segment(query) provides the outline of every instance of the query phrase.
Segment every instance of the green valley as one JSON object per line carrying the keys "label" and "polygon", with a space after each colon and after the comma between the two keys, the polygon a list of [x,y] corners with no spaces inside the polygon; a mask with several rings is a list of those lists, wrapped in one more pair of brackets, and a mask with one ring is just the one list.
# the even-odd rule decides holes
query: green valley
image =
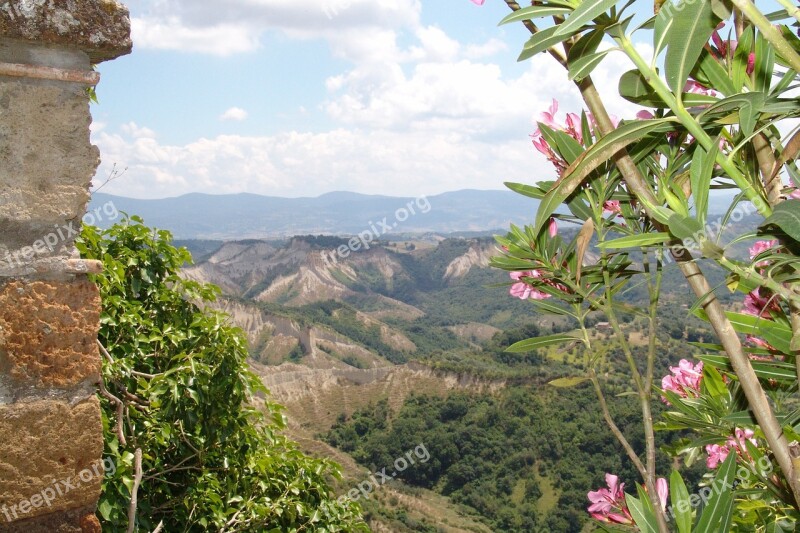
{"label": "green valley", "polygon": [[[348,241],[338,237],[302,236],[283,241],[181,242],[205,259],[184,269],[185,278],[218,284],[224,293],[218,303],[249,336],[252,365],[276,400],[287,407],[288,433],[310,453],[332,458],[345,467],[346,479],[338,487],[344,495],[367,473],[382,469],[420,442],[430,451],[431,461],[408,470],[361,504],[374,531],[581,531],[589,526],[586,495],[611,470],[632,482],[637,476],[604,423],[591,387],[557,388],[547,383],[576,374],[584,359],[579,345],[545,348],[526,353],[507,353],[507,346],[527,338],[572,330],[576,325],[563,317],[537,313],[530,303],[509,296],[507,274],[488,267],[488,259],[497,252],[492,237],[454,238],[410,235],[404,240],[383,243],[332,261],[323,255]],[[686,339],[701,340],[708,334],[704,324],[689,316],[679,272],[666,269],[669,291],[665,298],[657,375],[693,352]],[[638,435],[637,408],[622,379],[614,379],[624,363],[622,352],[597,315],[590,318],[609,381],[612,412],[630,435]],[[644,353],[647,332],[642,318],[623,314],[623,328],[636,349]],[[634,289],[624,296],[628,303],[638,303],[643,294]],[[637,449],[645,444],[634,439]]]}

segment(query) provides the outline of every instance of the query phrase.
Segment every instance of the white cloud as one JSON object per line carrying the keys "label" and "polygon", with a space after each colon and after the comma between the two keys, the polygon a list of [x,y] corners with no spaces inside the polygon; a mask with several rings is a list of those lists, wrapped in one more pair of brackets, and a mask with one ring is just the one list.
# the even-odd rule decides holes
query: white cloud
{"label": "white cloud", "polygon": [[288,196],[314,195],[336,190],[415,196],[465,188],[502,188],[502,182],[508,180],[528,181],[533,177],[530,168],[545,169],[537,178],[553,177],[546,164],[524,136],[512,142],[497,144],[475,139],[457,131],[432,133],[425,131],[404,132],[337,129],[323,133],[305,133],[291,132],[262,137],[224,136],[199,140],[183,145],[164,145],[149,137],[135,137],[126,133],[99,132],[92,140],[101,148],[103,162],[97,176],[107,176],[113,164],[128,169],[123,177],[108,184],[103,192],[143,198],[158,198],[194,192],[204,192],[217,194],[243,192]]}
{"label": "white cloud", "polygon": [[243,121],[248,117],[248,113],[244,109],[237,107],[231,107],[219,116],[219,120],[224,121]]}
{"label": "white cloud", "polygon": [[508,50],[506,43],[496,38],[493,38],[484,43],[475,45],[468,45],[465,50],[465,57],[472,59],[480,59],[493,56],[500,52],[504,52]]}
{"label": "white cloud", "polygon": [[[510,77],[501,66],[487,60],[507,46],[497,38],[475,43],[460,43],[439,27],[419,25],[419,0],[310,0],[301,6],[293,0],[231,0],[223,5],[205,0],[159,0],[136,21],[136,45],[226,55],[258,48],[260,34],[268,28],[279,29],[291,38],[326,38],[334,56],[348,60],[353,66],[325,80],[328,97],[324,102],[299,107],[301,114],[316,105],[336,124],[331,131],[319,133],[290,132],[267,136],[217,136],[179,145],[159,142],[154,131],[131,122],[114,131],[109,126],[93,131],[93,140],[100,146],[104,160],[99,175],[106,175],[113,164],[128,169],[124,177],[109,184],[103,191],[138,197],[165,197],[192,192],[223,193],[246,192],[290,196],[316,194],[337,190],[414,196],[464,188],[502,188],[502,181],[531,182],[555,177],[551,166],[532,148],[527,135],[535,129],[535,118],[556,97],[560,102],[561,117],[585,107],[563,68],[544,54],[526,63],[520,73]],[[638,108],[615,95],[619,75],[632,67],[622,53],[610,54],[592,75],[612,114],[631,118]],[[245,120],[247,112],[234,106],[219,116],[220,120]]]}
{"label": "white cloud", "polygon": [[138,125],[134,122],[130,122],[122,125],[121,128],[122,132],[131,137],[135,139],[154,139],[156,136],[155,132],[151,129],[146,127],[142,127]]}
{"label": "white cloud", "polygon": [[220,24],[196,27],[186,26],[182,21],[175,17],[169,17],[164,19],[150,18],[132,18],[132,36],[137,48],[185,51],[197,52],[220,56],[227,56],[233,54],[255,50],[259,45],[259,31],[242,25],[228,24]]}
{"label": "white cloud", "polygon": [[334,39],[343,32],[354,29],[417,27],[422,4],[417,0],[307,0],[300,2],[293,0],[226,0],[223,4],[216,0],[162,0],[153,2],[131,1],[133,39],[139,49],[162,49],[204,53],[222,56],[257,50],[262,33],[271,30],[283,31],[296,37],[309,38],[327,37]]}
{"label": "white cloud", "polygon": [[[392,129],[397,130],[458,131],[474,136],[493,137],[498,141],[522,136],[535,128],[531,120],[548,107],[553,96],[560,101],[562,111],[578,111],[585,107],[574,84],[568,81],[565,70],[548,56],[543,55],[527,63],[527,70],[515,78],[508,78],[498,64],[477,62],[464,57],[451,61],[440,61],[421,52],[425,59],[415,63],[409,72],[400,62],[371,63],[359,64],[347,72],[329,78],[325,83],[331,95],[323,107],[332,119],[351,127]],[[620,117],[633,117],[638,107],[621,99],[616,93],[619,75],[629,68],[627,60],[622,54],[611,54],[594,73],[598,89],[605,98],[610,112]]]}

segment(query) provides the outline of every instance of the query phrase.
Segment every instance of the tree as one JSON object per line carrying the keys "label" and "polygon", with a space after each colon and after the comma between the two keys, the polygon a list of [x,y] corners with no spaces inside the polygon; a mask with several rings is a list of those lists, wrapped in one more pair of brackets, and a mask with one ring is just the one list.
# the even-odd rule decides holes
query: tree
{"label": "tree", "polygon": [[[504,1],[514,11],[501,22],[522,22],[532,35],[520,54],[520,61],[546,52],[563,67],[580,92],[589,112],[567,114],[565,124],[556,121],[557,101],[542,116],[532,144],[555,166],[558,180],[533,184],[507,183],[512,190],[540,200],[535,223],[498,239],[506,253],[492,263],[512,273],[511,295],[531,299],[543,310],[576,318],[581,331],[521,341],[509,349],[522,352],[552,344],[579,342],[584,348],[583,374],[553,382],[560,387],[591,381],[607,422],[646,485],[637,498],[624,494],[616,476],[607,474],[608,487],[589,493],[595,518],[666,532],[666,480],[657,478],[652,400],[658,393],[654,384],[663,266],[674,261],[698,300],[692,312],[709,323],[719,343],[702,345],[701,364],[684,361],[662,380],[662,397],[674,408],[657,427],[672,430],[692,430],[692,437],[672,451],[690,463],[706,450],[710,470],[707,481],[726,485],[702,512],[683,511],[676,521],[680,531],[736,528],[793,528],[800,519],[800,429],[782,399],[797,390],[800,356],[800,285],[796,269],[800,238],[800,173],[795,161],[800,150],[800,134],[787,120],[800,116],[800,104],[793,92],[800,74],[800,42],[796,35],[800,14],[795,1],[777,0],[783,9],[765,15],[766,2],[746,0],[655,0],[655,16],[640,24],[630,8],[643,2],[604,0],[541,1],[523,9],[515,0]],[[647,451],[642,458],[635,452],[632,436],[616,424],[605,404],[605,392],[585,318],[596,309],[608,317],[629,366],[630,387],[640,403]],[[636,68],[620,76],[619,96],[643,107],[634,118],[614,122],[592,78],[591,72],[611,53],[624,53]],[[619,325],[631,310],[647,317],[650,342],[646,357],[639,359]],[[707,275],[709,262],[726,271],[725,286],[744,295],[744,313],[725,309]],[[630,309],[621,303],[621,294],[634,279],[647,286],[651,301],[645,309]],[[762,218],[757,230],[723,243],[727,223],[754,212]],[[711,189],[732,189],[737,193],[725,216],[710,221],[709,203]],[[673,472],[671,478],[673,505],[689,501],[679,473]],[[582,228],[574,239],[558,238],[556,220],[575,222]],[[737,242],[755,238],[748,261],[739,260],[732,249]],[[633,35],[652,38],[653,57],[644,57]],[[601,251],[595,262],[585,253],[595,238]]]}
{"label": "tree", "polygon": [[256,375],[246,366],[247,348],[243,331],[228,325],[228,317],[207,307],[216,298],[217,287],[180,278],[178,270],[192,259],[187,250],[172,247],[170,232],[151,230],[135,215],[105,231],[85,225],[78,247],[84,258],[102,260],[105,271],[92,277],[101,290],[102,308],[99,342],[104,357],[100,390],[107,461],[116,463],[115,473],[105,478],[98,510],[103,520],[104,531],[137,530],[151,531],[160,525],[163,531],[365,531],[358,506],[347,501],[332,501],[329,480],[341,477],[336,464],[304,455],[281,432],[285,425],[280,406],[265,399],[267,392]]}

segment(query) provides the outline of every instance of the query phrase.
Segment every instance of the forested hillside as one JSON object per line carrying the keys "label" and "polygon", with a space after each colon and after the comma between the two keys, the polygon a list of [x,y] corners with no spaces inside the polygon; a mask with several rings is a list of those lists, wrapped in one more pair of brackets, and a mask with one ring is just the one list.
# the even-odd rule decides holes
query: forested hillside
{"label": "forested hillside", "polygon": [[[291,431],[308,450],[341,458],[342,451],[371,473],[393,463],[394,458],[422,442],[430,452],[431,461],[405,471],[390,491],[363,503],[374,528],[389,524],[393,531],[436,531],[443,523],[421,504],[421,490],[447,497],[447,511],[478,521],[495,531],[580,531],[587,524],[586,493],[610,470],[631,481],[637,478],[603,421],[591,388],[558,389],[547,383],[572,374],[583,363],[578,345],[519,353],[506,353],[505,348],[522,339],[572,330],[577,325],[560,316],[537,314],[531,304],[508,295],[508,275],[488,267],[488,258],[497,251],[490,237],[421,239],[386,242],[332,261],[330,252],[348,241],[335,237],[305,236],[284,241],[187,242],[206,258],[183,271],[187,278],[214,282],[223,288],[223,306],[248,333],[253,363],[277,400],[287,406]],[[688,294],[678,272],[667,267],[657,376],[666,373],[669,365],[693,352],[687,341],[711,340],[704,324],[689,314]],[[613,389],[612,410],[630,434],[637,435],[636,407],[621,379],[613,379],[623,363],[622,351],[603,324],[605,318],[600,313],[589,318]],[[637,350],[645,351],[645,321],[631,314],[622,316],[623,328]],[[641,303],[647,293],[635,287],[623,296],[628,303]],[[318,442],[323,440],[339,450],[335,453]],[[348,472],[356,482],[357,469]]]}

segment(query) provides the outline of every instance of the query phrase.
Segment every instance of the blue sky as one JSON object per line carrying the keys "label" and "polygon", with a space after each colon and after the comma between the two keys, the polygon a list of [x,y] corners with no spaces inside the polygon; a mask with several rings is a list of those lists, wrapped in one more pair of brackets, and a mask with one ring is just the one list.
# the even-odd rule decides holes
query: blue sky
{"label": "blue sky", "polygon": [[[552,178],[554,172],[528,141],[536,116],[558,97],[562,112],[580,109],[579,97],[563,71],[545,54],[521,64],[515,60],[527,34],[521,24],[497,27],[497,23],[508,11],[502,0],[488,0],[482,8],[463,0],[130,0],[134,53],[100,65],[99,105],[93,105],[93,142],[100,147],[103,161],[94,182],[96,186],[106,180],[113,166],[127,171],[104,187],[103,192],[141,198],[160,198],[195,192],[216,194],[246,192],[279,196],[313,196],[337,190],[416,197],[465,188],[500,189],[504,181],[533,181]],[[599,88],[609,98],[611,111],[621,117],[633,117],[636,107],[613,97],[618,75],[632,67],[621,54],[611,54],[593,76]]]}

